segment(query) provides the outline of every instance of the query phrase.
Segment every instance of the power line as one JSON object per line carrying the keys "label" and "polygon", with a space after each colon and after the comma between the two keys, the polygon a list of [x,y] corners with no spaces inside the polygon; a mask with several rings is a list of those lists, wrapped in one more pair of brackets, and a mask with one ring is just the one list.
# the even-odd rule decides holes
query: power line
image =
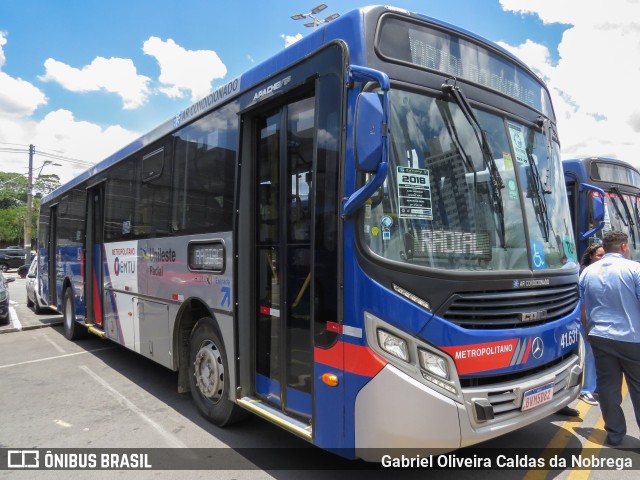
{"label": "power line", "polygon": [[[85,166],[89,167],[94,165],[94,163],[61,155],[39,150],[35,150],[34,155],[39,155],[43,157],[50,158],[57,160],[65,161],[76,165]],[[0,148],[0,152],[5,153],[29,153],[29,149],[5,148]]]}
{"label": "power line", "polygon": [[29,145],[14,143],[4,142],[0,142],[1,145],[7,145],[18,146],[25,147],[25,148],[28,152]]}
{"label": "power line", "polygon": [[92,166],[96,164],[82,160],[81,160],[64,156],[36,150],[34,155],[37,155],[58,160],[64,161],[75,164],[83,166]]}
{"label": "power line", "polygon": [[0,152],[9,153],[27,153],[29,152],[28,148],[26,149],[22,149],[4,148],[0,148]]}

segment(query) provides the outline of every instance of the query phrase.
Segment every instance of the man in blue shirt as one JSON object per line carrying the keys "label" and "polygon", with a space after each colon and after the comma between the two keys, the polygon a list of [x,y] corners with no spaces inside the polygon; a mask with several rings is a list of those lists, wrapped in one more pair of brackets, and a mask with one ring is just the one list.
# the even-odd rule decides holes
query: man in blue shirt
{"label": "man in blue shirt", "polygon": [[626,422],[622,408],[622,377],[624,372],[635,413],[636,419],[640,427],[640,263],[628,259],[629,253],[628,237],[624,232],[611,231],[604,234],[603,246],[606,253],[601,260],[587,267],[580,276],[579,282],[581,299],[584,303],[587,323],[585,327],[595,358],[599,400],[607,434],[607,443],[614,446],[619,445],[626,434]]}

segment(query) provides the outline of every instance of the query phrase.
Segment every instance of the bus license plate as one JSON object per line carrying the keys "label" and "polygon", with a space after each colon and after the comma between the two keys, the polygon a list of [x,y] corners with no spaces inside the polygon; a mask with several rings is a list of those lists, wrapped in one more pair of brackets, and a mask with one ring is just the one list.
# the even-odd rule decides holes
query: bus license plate
{"label": "bus license plate", "polygon": [[548,402],[552,399],[553,395],[553,390],[554,384],[550,383],[545,385],[534,388],[529,390],[524,393],[521,411],[526,411]]}

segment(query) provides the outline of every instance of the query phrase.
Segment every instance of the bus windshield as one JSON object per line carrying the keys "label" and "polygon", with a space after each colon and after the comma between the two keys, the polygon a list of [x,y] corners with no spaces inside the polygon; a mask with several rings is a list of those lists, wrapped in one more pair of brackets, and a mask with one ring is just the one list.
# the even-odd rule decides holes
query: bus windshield
{"label": "bus windshield", "polygon": [[386,259],[416,266],[450,270],[485,270],[558,269],[576,265],[576,257],[557,143],[538,130],[482,111],[474,111],[486,136],[500,180],[498,187],[472,126],[458,104],[403,90],[392,90],[390,94],[391,106],[391,140],[389,173],[385,184],[366,206],[364,218],[364,237],[373,253]]}
{"label": "bus windshield", "polygon": [[590,175],[592,180],[603,182],[608,182],[640,188],[640,175],[636,170],[623,165],[619,165],[605,162],[593,162],[591,165]]}
{"label": "bus windshield", "polygon": [[623,194],[615,186],[605,196],[605,221],[604,231],[616,230],[621,231],[627,234],[629,239],[630,257],[633,260],[640,261],[640,198],[635,195]]}

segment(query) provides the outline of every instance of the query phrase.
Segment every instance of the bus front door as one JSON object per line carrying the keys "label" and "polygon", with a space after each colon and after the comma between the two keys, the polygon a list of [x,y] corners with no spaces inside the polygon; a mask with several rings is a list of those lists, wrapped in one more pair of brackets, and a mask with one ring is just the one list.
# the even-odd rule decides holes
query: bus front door
{"label": "bus front door", "polygon": [[48,262],[47,266],[48,276],[48,280],[43,287],[43,292],[46,298],[48,294],[48,301],[50,305],[57,306],[58,295],[57,294],[57,276],[58,254],[58,239],[57,235],[58,215],[58,205],[51,206],[50,215],[48,247]]}
{"label": "bus front door", "polygon": [[315,97],[308,97],[273,110],[258,117],[254,132],[256,149],[255,210],[257,220],[255,244],[256,259],[255,366],[255,395],[287,415],[303,419],[311,419],[313,354],[311,302],[312,283],[312,172],[314,145]]}
{"label": "bus front door", "polygon": [[87,197],[87,214],[85,248],[85,266],[84,270],[86,318],[87,323],[92,323],[99,327],[103,325],[103,310],[102,306],[103,276],[104,261],[103,256],[103,210],[104,188],[102,184],[89,189]]}

